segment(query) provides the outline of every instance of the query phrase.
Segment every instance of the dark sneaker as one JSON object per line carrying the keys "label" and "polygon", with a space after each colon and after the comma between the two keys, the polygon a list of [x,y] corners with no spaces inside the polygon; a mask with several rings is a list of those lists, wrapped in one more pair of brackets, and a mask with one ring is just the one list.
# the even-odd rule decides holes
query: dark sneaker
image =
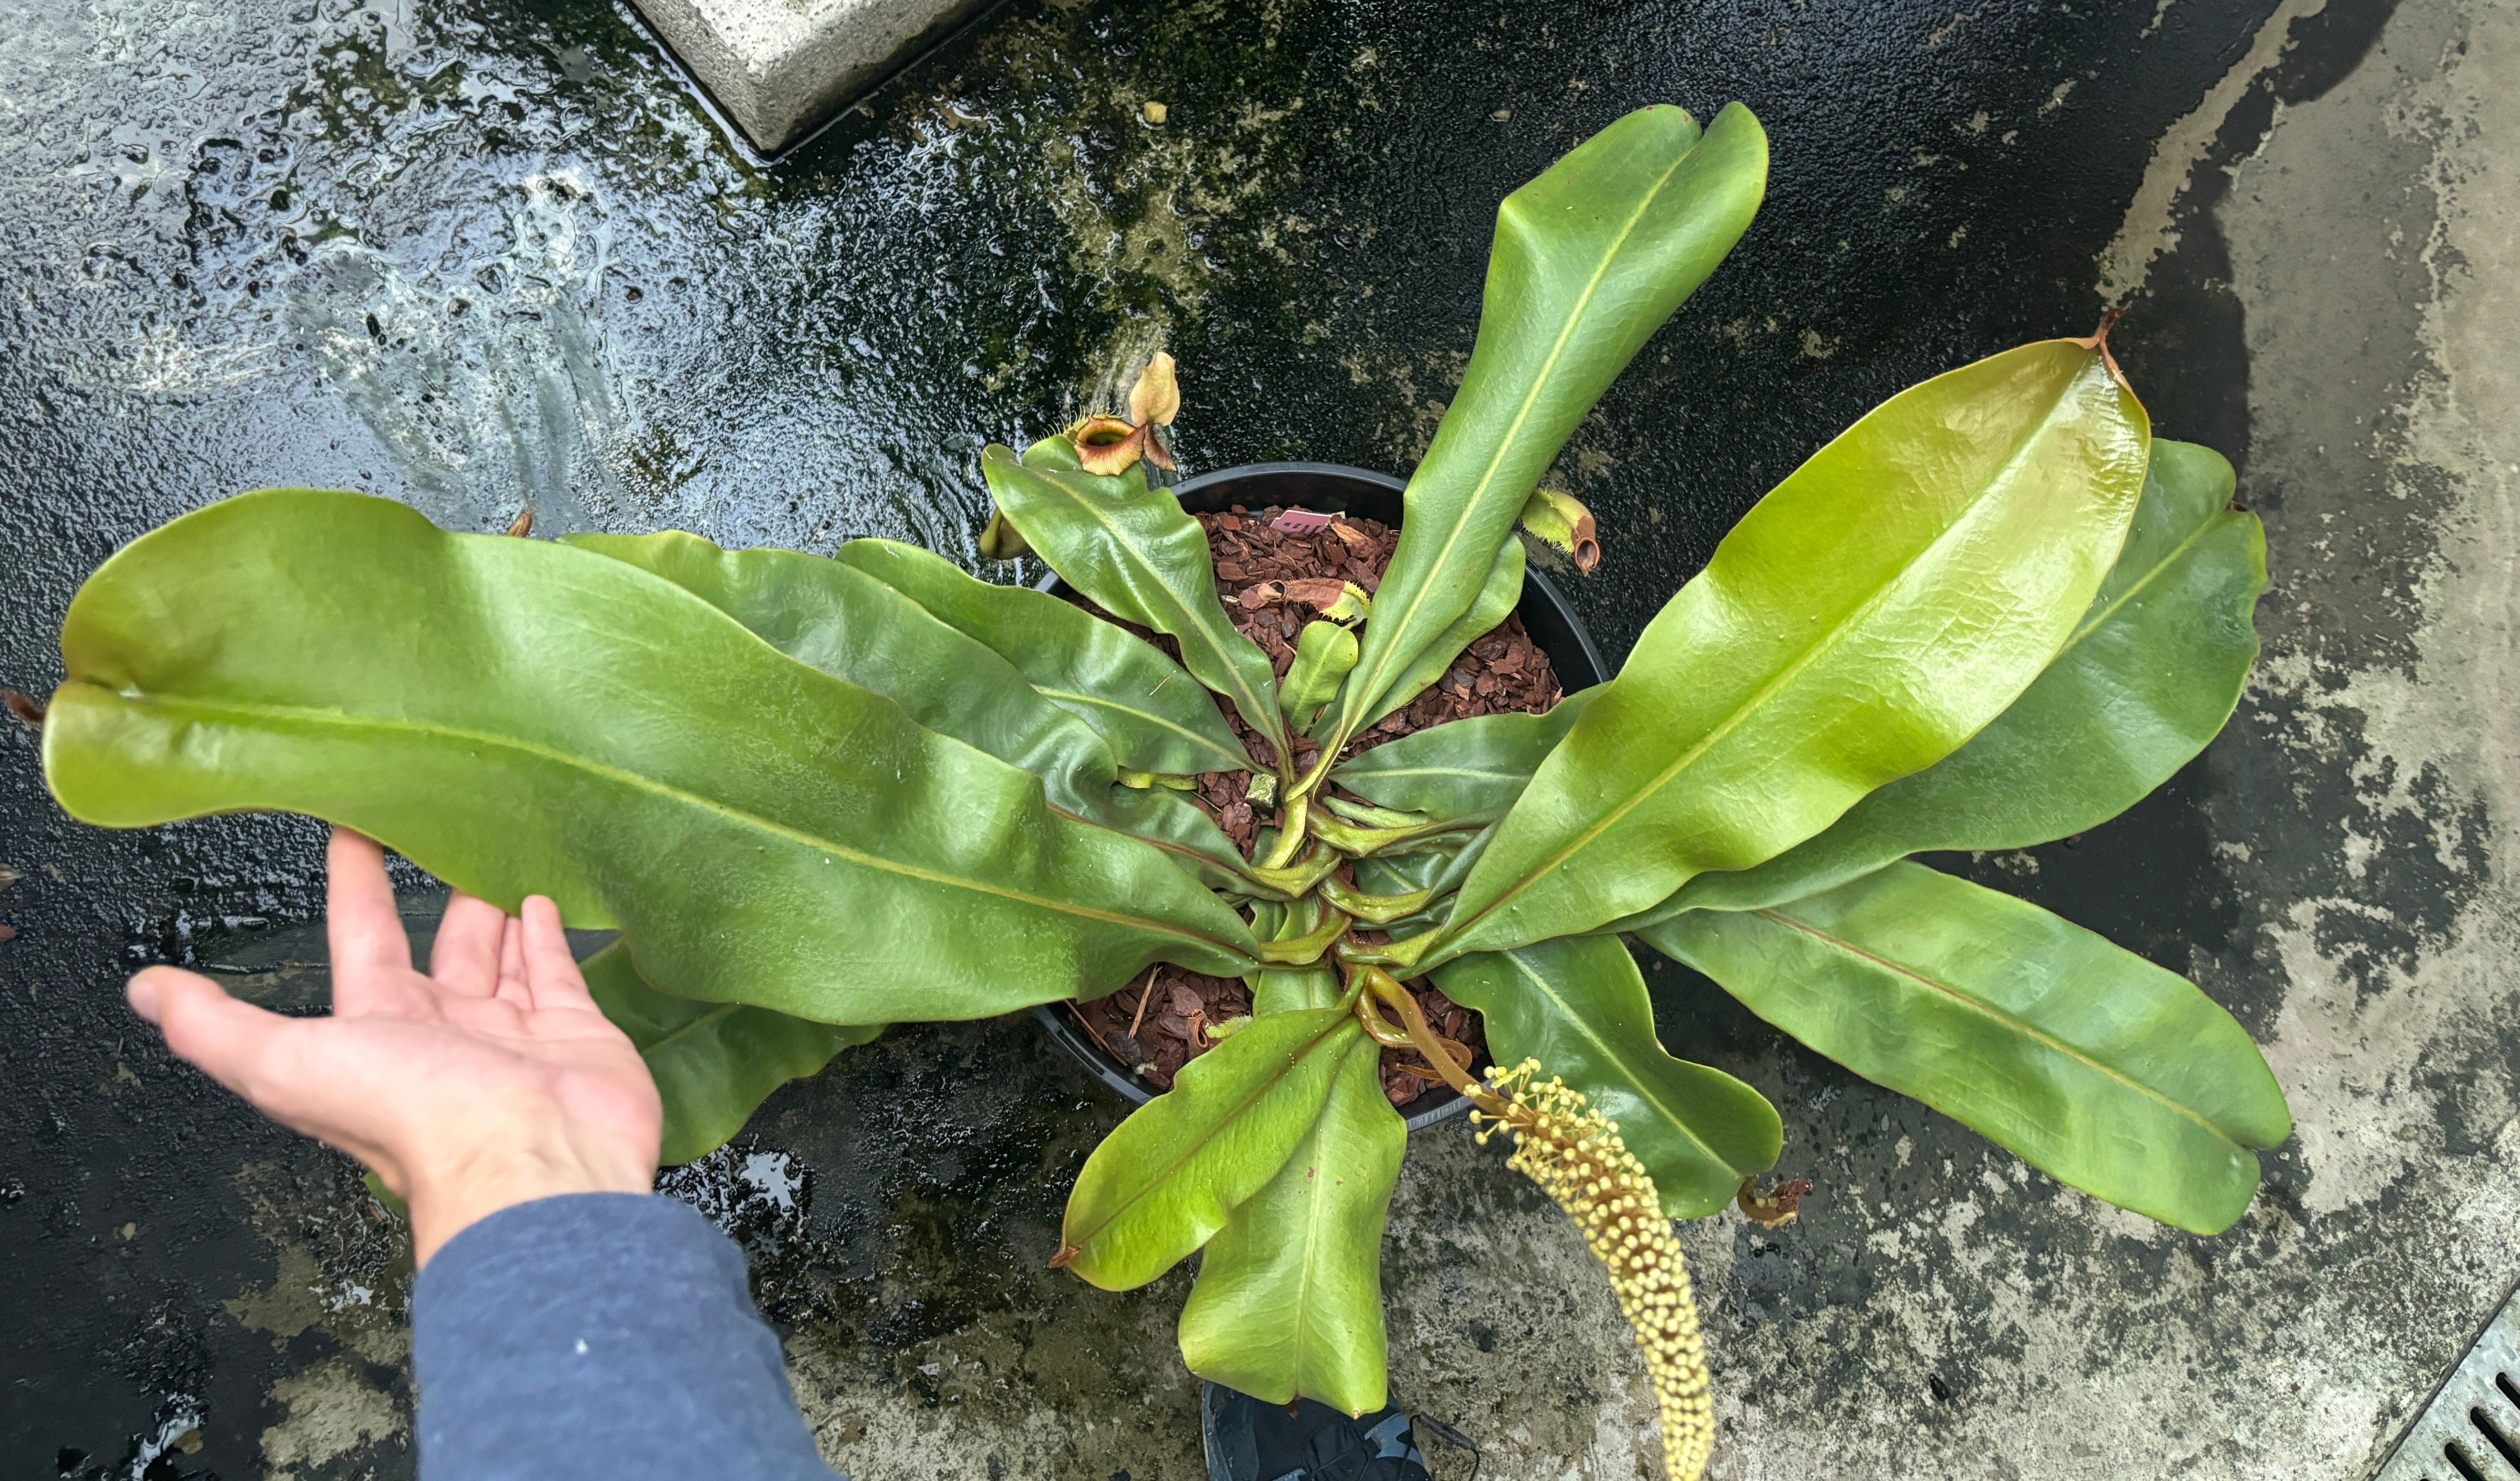
{"label": "dark sneaker", "polygon": [[1211,1382],[1204,1389],[1203,1423],[1210,1481],[1428,1481],[1428,1471],[1416,1445],[1408,1416],[1392,1407],[1357,1419],[1307,1399],[1290,1406],[1274,1405]]}

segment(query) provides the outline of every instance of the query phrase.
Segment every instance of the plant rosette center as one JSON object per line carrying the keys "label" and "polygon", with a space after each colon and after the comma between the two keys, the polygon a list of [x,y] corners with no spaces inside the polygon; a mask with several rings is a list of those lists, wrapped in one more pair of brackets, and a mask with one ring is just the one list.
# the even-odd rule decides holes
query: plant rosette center
{"label": "plant rosette center", "polygon": [[[1323,512],[1296,506],[1234,506],[1192,516],[1206,537],[1220,599],[1237,630],[1266,652],[1282,691],[1304,628],[1361,593],[1369,604],[1397,544],[1397,530],[1379,520],[1346,511]],[[1216,977],[1160,963],[1124,991],[1061,1006],[1113,1066],[1159,1093],[1170,1090],[1182,1067],[1234,1031],[1253,1010],[1253,988],[1240,978]],[[1349,756],[1449,722],[1492,714],[1546,714],[1563,696],[1552,659],[1513,613],[1462,651],[1437,682],[1349,742]],[[1186,779],[1149,779],[1149,785],[1173,785],[1208,815],[1246,860],[1283,815],[1274,804],[1282,779],[1275,771],[1214,770]],[[1456,1063],[1480,1071],[1490,1063],[1478,1016],[1421,977],[1406,984]],[[1378,1072],[1386,1100],[1407,1114],[1456,1098],[1441,1073],[1411,1046],[1385,1048]],[[1355,907],[1370,893],[1355,882],[1359,861],[1343,864],[1318,887]],[[1268,740],[1221,703],[1218,712],[1262,767],[1271,760]],[[1387,943],[1389,934],[1351,913],[1344,938],[1368,949]],[[1120,622],[1145,641],[1178,658],[1179,644],[1166,635]],[[1333,783],[1326,797],[1361,812],[1374,804]],[[1104,621],[1118,621],[1088,599],[1062,588],[1066,600]],[[1319,751],[1299,743],[1293,756],[1298,771],[1316,761]],[[1431,847],[1458,846],[1461,839],[1437,837]],[[1366,869],[1387,871],[1401,854]]]}

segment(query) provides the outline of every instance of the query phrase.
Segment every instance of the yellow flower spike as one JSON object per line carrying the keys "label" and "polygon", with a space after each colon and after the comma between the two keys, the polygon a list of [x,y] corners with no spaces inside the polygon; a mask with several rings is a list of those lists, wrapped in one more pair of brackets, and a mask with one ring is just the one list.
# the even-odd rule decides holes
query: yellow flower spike
{"label": "yellow flower spike", "polygon": [[1703,1473],[1713,1440],[1710,1385],[1684,1255],[1669,1221],[1660,1217],[1660,1195],[1608,1120],[1596,1110],[1565,1114],[1585,1101],[1556,1079],[1534,1088],[1537,1062],[1528,1060],[1510,1070],[1491,1070],[1487,1089],[1502,1104],[1481,1107],[1486,1119],[1511,1132],[1516,1148],[1507,1165],[1533,1179],[1574,1220],[1590,1251],[1608,1271],[1615,1294],[1644,1355],[1656,1390],[1664,1433],[1666,1471],[1673,1481],[1696,1481]]}

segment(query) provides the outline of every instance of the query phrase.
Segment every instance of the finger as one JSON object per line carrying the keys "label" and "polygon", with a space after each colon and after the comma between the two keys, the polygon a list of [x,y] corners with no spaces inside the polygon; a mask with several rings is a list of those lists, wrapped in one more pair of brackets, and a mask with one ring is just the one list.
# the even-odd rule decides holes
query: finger
{"label": "finger", "polygon": [[529,896],[523,903],[520,914],[524,965],[533,1006],[538,1010],[563,1007],[592,1008],[592,1000],[572,953],[556,903],[546,896]]}
{"label": "finger", "polygon": [[305,1024],[235,1000],[216,983],[195,973],[163,966],[148,968],[131,979],[126,995],[134,1010],[160,1029],[170,1050],[265,1112],[292,1124],[299,1098],[274,1082],[266,1067],[284,1040],[303,1030]]}
{"label": "finger", "polygon": [[509,918],[496,906],[459,891],[453,893],[440,920],[430,953],[429,974],[443,989],[472,997],[488,997],[496,993],[500,971],[501,942]]}
{"label": "finger", "polygon": [[382,846],[346,829],[335,829],[328,853],[328,933],[334,984],[334,1006],[336,1014],[363,1012],[372,1007],[383,987],[411,969],[410,948],[383,866]]}
{"label": "finger", "polygon": [[523,935],[520,921],[515,918],[505,918],[501,942],[501,953],[496,997],[524,1010],[531,1010],[532,997],[523,951]]}

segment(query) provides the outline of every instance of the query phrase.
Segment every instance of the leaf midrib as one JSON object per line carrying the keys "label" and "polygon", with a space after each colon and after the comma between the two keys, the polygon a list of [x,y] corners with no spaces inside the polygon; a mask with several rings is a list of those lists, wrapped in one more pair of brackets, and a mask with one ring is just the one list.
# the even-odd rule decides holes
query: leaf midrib
{"label": "leaf midrib", "polygon": [[[1311,1299],[1316,1280],[1315,1271],[1322,1244],[1321,1234],[1330,1179],[1328,1174],[1327,1133],[1340,1094],[1339,1079],[1345,1072],[1346,1055],[1332,1070],[1330,1092],[1307,1140],[1310,1148],[1320,1153],[1308,1182],[1304,1237],[1293,1332],[1293,1361],[1299,1373],[1310,1369],[1305,1353],[1313,1311]],[[1299,1144],[1296,1156],[1301,1157],[1308,1145]]]}
{"label": "leaf midrib", "polygon": [[1314,1037],[1301,1043],[1282,1064],[1261,1079],[1252,1092],[1214,1119],[1177,1157],[1144,1181],[1140,1188],[1121,1200],[1082,1237],[1064,1240],[1081,1252],[1110,1230],[1127,1212],[1164,1187],[1265,1096],[1279,1088],[1301,1063],[1320,1051],[1324,1040],[1349,1020],[1342,1014],[1328,1020]]}
{"label": "leaf midrib", "polygon": [[1583,1039],[1593,1045],[1603,1060],[1618,1067],[1622,1077],[1670,1124],[1679,1129],[1686,1138],[1711,1159],[1730,1170],[1741,1171],[1716,1150],[1628,1069],[1624,1060],[1593,1027],[1588,1017],[1574,1009],[1548,980],[1525,964],[1520,950],[1502,953],[1543,997],[1555,1004],[1566,1021],[1578,1028]]}
{"label": "leaf midrib", "polygon": [[1440,778],[1459,778],[1485,781],[1528,780],[1532,773],[1528,770],[1509,770],[1488,771],[1465,767],[1435,767],[1428,766],[1361,771],[1346,774],[1333,773],[1332,780],[1347,783],[1360,778],[1370,782],[1393,779]]}
{"label": "leaf midrib", "polygon": [[[1105,530],[1115,547],[1153,577],[1153,584],[1216,656],[1235,691],[1234,698],[1246,723],[1284,749],[1282,730],[1262,729],[1278,725],[1277,707],[1252,692],[1239,666],[1234,660],[1230,645],[1214,631],[1209,621],[1165,581],[1159,569],[1142,555],[1140,549],[1098,505],[1045,471],[1034,471],[1041,482],[1048,484]],[[1249,642],[1227,621],[1225,630],[1236,640]]]}
{"label": "leaf midrib", "polygon": [[1239,953],[1229,944],[1176,924],[1065,902],[869,854],[641,774],[524,739],[438,723],[388,719],[296,706],[105,691],[123,703],[209,718],[285,720],[319,728],[382,730],[443,740],[486,745],[528,755],[724,818],[737,826],[774,836],[869,870],[1004,899],[1061,915],[1137,928]]}
{"label": "leaf midrib", "polygon": [[2237,1149],[2241,1144],[2202,1113],[2023,1018],[1901,963],[1856,945],[1819,927],[1771,908],[1751,913],[1805,935],[1828,948],[1875,965],[1892,975],[1911,981],[1938,994],[1991,1021],[2050,1049],[2053,1053],[2168,1108]]}
{"label": "leaf midrib", "polygon": [[1068,700],[1132,716],[1168,731],[1228,761],[1229,769],[1251,770],[1251,759],[1246,755],[1238,756],[1189,727],[1152,712],[1095,695],[1035,684],[1033,688],[1046,698],[1054,701]]}
{"label": "leaf midrib", "polygon": [[2114,620],[2119,612],[2174,565],[2178,563],[2222,523],[2219,511],[2200,523],[2173,549],[2143,572],[2138,580],[2104,606],[2090,613],[2050,662],[2051,668],[2094,631]]}
{"label": "leaf midrib", "polygon": [[1959,532],[1969,516],[2000,488],[2007,487],[2032,447],[2041,441],[2085,372],[2080,368],[2042,416],[2035,429],[2018,440],[2002,466],[1916,555],[1896,568],[1853,608],[1762,686],[1646,784],[1636,788],[1544,862],[1529,870],[1468,919],[1445,926],[1445,935],[1455,941],[1529,888],[1534,881],[1558,868],[1645,802],[1665,789],[1681,773],[1758,713],[1786,684],[1820,661],[1883,606],[1905,577]]}
{"label": "leaf midrib", "polygon": [[643,1057],[652,1056],[704,1028],[711,1026],[729,1016],[746,1005],[729,1002],[717,1005],[641,1050]]}
{"label": "leaf midrib", "polygon": [[[1670,181],[1704,140],[1703,130],[1658,178],[1604,250],[1543,363],[1542,368],[1463,504],[1463,518],[1456,519],[1428,567],[1429,575],[1411,595],[1394,627],[1406,631],[1434,589],[1434,573],[1446,567],[1467,524],[1467,514],[1489,489],[1542,395],[1552,381],[1564,351],[1615,258],[1623,251],[1638,223],[1668,187]],[[1381,677],[1393,664],[1388,654],[1397,651],[1396,645],[1377,654],[1377,665],[1361,692],[1371,691],[1378,702],[1385,688]],[[1500,208],[1501,221],[1514,201],[1509,195]]]}

